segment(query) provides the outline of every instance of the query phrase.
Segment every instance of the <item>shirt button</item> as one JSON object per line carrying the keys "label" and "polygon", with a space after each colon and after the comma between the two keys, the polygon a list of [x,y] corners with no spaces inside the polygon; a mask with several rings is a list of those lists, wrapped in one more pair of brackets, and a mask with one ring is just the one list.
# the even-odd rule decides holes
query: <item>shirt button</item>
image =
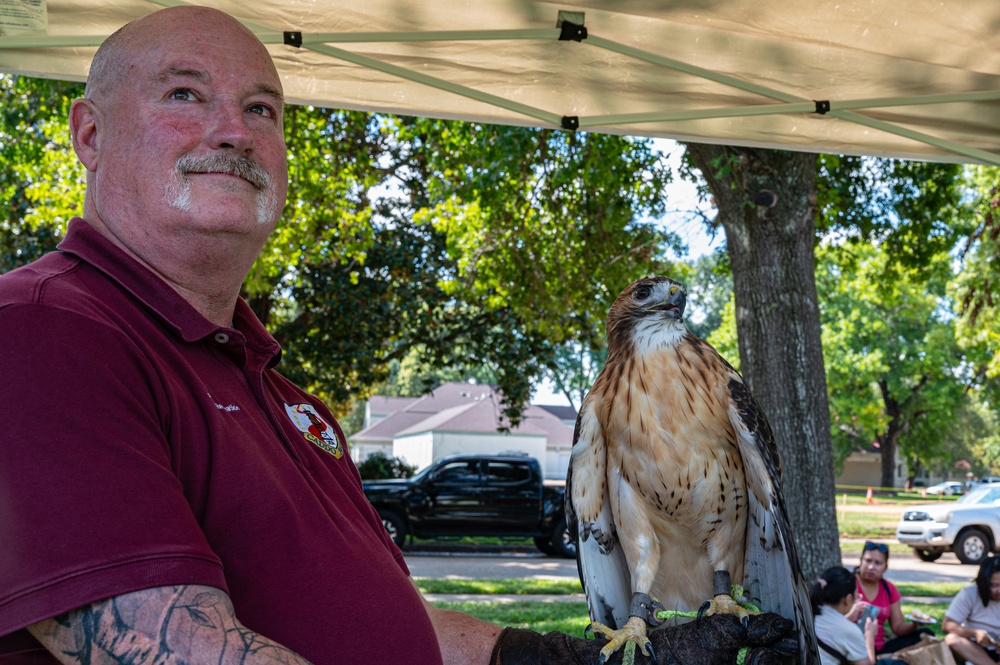
{"label": "shirt button", "polygon": [[230,341],[230,336],[224,332],[220,332],[215,334],[214,338],[217,343],[222,344],[226,344]]}

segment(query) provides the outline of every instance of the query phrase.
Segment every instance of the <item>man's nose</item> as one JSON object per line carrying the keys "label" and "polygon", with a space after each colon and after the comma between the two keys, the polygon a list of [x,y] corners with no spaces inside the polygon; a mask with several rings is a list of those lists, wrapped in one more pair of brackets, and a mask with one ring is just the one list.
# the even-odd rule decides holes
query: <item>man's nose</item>
{"label": "man's nose", "polygon": [[253,134],[247,124],[247,118],[241,103],[231,97],[224,95],[218,95],[215,99],[213,105],[213,119],[208,138],[209,144],[213,149],[230,150],[245,156],[251,154],[255,146]]}

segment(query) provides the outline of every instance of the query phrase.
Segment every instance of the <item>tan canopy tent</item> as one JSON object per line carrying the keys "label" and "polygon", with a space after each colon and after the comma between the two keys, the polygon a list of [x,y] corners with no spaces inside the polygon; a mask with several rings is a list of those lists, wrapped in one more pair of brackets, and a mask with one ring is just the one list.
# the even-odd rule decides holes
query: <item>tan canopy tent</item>
{"label": "tan canopy tent", "polygon": [[[563,0],[257,0],[250,2],[202,1],[234,15],[256,32],[273,53],[290,102],[350,109],[671,138],[688,141],[943,161],[1000,163],[1000,3],[996,0],[805,0]],[[176,2],[169,0],[0,0],[0,71],[82,81],[96,46],[123,23]]]}

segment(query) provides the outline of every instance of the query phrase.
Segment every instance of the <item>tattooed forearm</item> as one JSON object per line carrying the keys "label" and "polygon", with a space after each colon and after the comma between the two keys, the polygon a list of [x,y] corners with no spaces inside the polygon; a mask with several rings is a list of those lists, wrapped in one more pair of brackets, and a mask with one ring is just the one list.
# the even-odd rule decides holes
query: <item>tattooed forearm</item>
{"label": "tattooed forearm", "polygon": [[229,597],[219,589],[201,586],[160,587],[127,594],[81,608],[28,627],[30,632],[63,663],[70,665],[173,665],[193,665],[198,663],[256,665],[307,665],[307,661],[288,649],[246,628],[236,619]]}

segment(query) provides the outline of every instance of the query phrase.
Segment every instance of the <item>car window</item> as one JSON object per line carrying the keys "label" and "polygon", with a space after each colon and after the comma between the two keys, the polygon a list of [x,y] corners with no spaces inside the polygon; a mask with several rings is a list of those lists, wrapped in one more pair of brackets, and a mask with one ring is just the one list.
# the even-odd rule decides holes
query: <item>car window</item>
{"label": "car window", "polygon": [[982,485],[974,488],[969,492],[957,500],[964,504],[990,504],[994,503],[1000,499],[1000,485],[995,486],[989,485]]}
{"label": "car window", "polygon": [[958,503],[971,504],[977,503],[984,492],[989,490],[989,487],[979,486],[973,486],[967,493],[959,497],[957,501]]}
{"label": "car window", "polygon": [[478,465],[476,461],[456,461],[442,466],[435,475],[435,481],[439,482],[458,483],[474,483],[479,481]]}
{"label": "car window", "polygon": [[486,483],[493,485],[513,485],[530,482],[532,474],[527,464],[499,461],[490,461],[487,463],[486,476]]}

